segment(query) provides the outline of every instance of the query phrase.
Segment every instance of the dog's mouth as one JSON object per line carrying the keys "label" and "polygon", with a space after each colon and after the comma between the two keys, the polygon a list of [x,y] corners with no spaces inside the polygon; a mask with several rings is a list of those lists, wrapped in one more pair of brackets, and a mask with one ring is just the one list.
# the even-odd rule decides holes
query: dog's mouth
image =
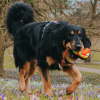
{"label": "dog's mouth", "polygon": [[71,59],[75,60],[79,58],[79,56],[74,54],[72,50],[69,48],[68,53],[69,51],[70,57]]}
{"label": "dog's mouth", "polygon": [[[75,60],[76,60],[80,57],[79,56],[73,53],[72,49],[71,49],[68,47],[65,52],[63,56],[63,59],[61,61],[61,65],[63,66],[71,66]],[[68,57],[67,58],[65,57],[67,52],[68,52],[68,56],[67,54]],[[70,64],[71,65],[69,65],[69,64]]]}

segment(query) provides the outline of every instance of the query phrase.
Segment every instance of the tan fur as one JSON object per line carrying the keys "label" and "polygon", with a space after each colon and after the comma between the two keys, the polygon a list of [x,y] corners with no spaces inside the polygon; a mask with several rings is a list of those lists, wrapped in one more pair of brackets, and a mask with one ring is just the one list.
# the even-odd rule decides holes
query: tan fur
{"label": "tan fur", "polygon": [[71,31],[72,36],[74,33],[74,31]]}
{"label": "tan fur", "polygon": [[44,80],[46,79],[44,78],[40,68],[39,66],[37,69],[42,79],[44,89],[44,93],[45,91],[46,95],[51,96],[52,95],[51,84],[50,80],[49,69],[46,70],[47,76],[48,81]]}
{"label": "tan fur", "polygon": [[[66,49],[66,50],[62,52],[63,57],[65,53],[69,46],[70,49],[73,49],[75,44],[75,43],[74,39],[72,43],[70,43],[70,42],[65,45],[65,40],[63,41],[63,45]],[[70,54],[67,52],[65,57],[69,62],[74,63],[76,61],[72,59],[71,60]]]}
{"label": "tan fur", "polygon": [[[76,60],[71,59],[70,54],[67,52],[65,57],[70,63],[74,63]],[[62,52],[63,57],[64,55],[66,50]]]}
{"label": "tan fur", "polygon": [[71,48],[70,42],[68,42],[65,47],[68,48],[68,47]]}
{"label": "tan fur", "polygon": [[75,48],[75,41],[74,39],[71,43],[70,41],[70,49],[74,50]]}
{"label": "tan fur", "polygon": [[[72,40],[74,41],[67,43],[65,46],[65,39],[63,42],[63,46],[67,48],[69,47],[70,49],[74,50],[75,46],[75,40]],[[83,42],[80,41],[82,48],[81,46],[81,50],[85,48],[84,47]]]}
{"label": "tan fur", "polygon": [[81,31],[78,31],[78,34],[81,34]]}
{"label": "tan fur", "polygon": [[23,69],[20,69],[19,76],[19,90],[24,91],[25,89],[25,79],[27,76],[28,72],[30,68],[30,62],[26,62],[24,66],[23,65]]}
{"label": "tan fur", "polygon": [[47,55],[46,60],[49,66],[56,63],[58,62],[51,57],[48,57]]}
{"label": "tan fur", "polygon": [[[20,69],[19,76],[19,90],[24,91],[24,90],[28,93],[30,93],[29,84],[29,80],[30,78],[34,73],[36,69],[36,67],[37,61],[33,59],[34,60],[29,61],[31,62],[26,62],[24,66],[23,65],[23,69]],[[30,66],[31,64],[31,68]]]}
{"label": "tan fur", "polygon": [[67,49],[68,47],[73,50],[75,47],[75,40],[71,41],[73,42],[68,42],[65,46]]}
{"label": "tan fur", "polygon": [[20,69],[19,76],[19,90],[24,91],[25,89],[25,85],[24,74],[24,70],[22,69]]}
{"label": "tan fur", "polygon": [[29,80],[32,75],[33,75],[36,70],[36,68],[37,60],[33,59],[34,60],[31,60],[30,70],[29,71],[28,76],[25,81],[25,92],[30,93],[31,92],[29,88]]}
{"label": "tan fur", "polygon": [[20,69],[19,76],[19,90],[24,91],[25,89],[25,79],[27,78],[30,67],[30,62],[26,62],[24,66],[23,65],[23,69]]}
{"label": "tan fur", "polygon": [[65,39],[63,42],[63,46],[66,47],[65,43]]}
{"label": "tan fur", "polygon": [[73,80],[69,87],[67,87],[67,94],[70,94],[75,91],[82,80],[82,76],[80,72],[74,63],[72,66],[67,69],[63,69],[64,72],[69,74],[69,75],[72,79]]}

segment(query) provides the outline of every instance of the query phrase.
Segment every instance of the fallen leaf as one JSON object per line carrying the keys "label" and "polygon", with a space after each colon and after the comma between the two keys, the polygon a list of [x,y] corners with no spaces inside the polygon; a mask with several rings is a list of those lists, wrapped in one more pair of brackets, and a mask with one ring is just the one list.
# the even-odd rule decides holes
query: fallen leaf
{"label": "fallen leaf", "polygon": [[31,93],[29,93],[29,95],[34,95]]}
{"label": "fallen leaf", "polygon": [[74,99],[73,95],[72,97],[69,97],[65,100],[74,100]]}
{"label": "fallen leaf", "polygon": [[40,92],[38,91],[36,92],[38,96],[42,96],[44,95]]}

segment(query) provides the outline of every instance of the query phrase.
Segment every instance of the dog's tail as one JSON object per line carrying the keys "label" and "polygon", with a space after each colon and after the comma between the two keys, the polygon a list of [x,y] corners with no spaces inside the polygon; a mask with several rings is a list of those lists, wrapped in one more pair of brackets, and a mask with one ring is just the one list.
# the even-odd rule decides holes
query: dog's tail
{"label": "dog's tail", "polygon": [[15,35],[16,32],[18,28],[19,28],[24,25],[28,23],[33,22],[34,18],[32,17],[34,17],[34,13],[33,10],[30,5],[27,4],[22,2],[15,2],[15,3],[11,5],[11,6],[8,10],[6,19],[6,23],[9,34],[10,33],[13,35]]}

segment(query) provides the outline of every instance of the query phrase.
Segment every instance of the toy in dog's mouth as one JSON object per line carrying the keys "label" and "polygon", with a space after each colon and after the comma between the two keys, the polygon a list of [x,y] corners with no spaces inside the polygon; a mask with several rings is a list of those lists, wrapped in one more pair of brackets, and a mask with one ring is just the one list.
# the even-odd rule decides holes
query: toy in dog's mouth
{"label": "toy in dog's mouth", "polygon": [[78,51],[71,50],[69,47],[65,52],[64,57],[63,55],[63,60],[61,60],[61,65],[64,66],[65,66],[65,65],[67,61],[65,58],[66,53],[69,52],[70,56],[73,60],[75,60],[79,58],[83,59],[87,59],[90,55],[90,49],[88,48],[86,48],[78,52]]}
{"label": "toy in dog's mouth", "polygon": [[81,58],[85,59],[89,58],[90,54],[90,49],[88,48],[86,48],[78,52],[73,50],[72,52],[76,55],[77,55]]}

